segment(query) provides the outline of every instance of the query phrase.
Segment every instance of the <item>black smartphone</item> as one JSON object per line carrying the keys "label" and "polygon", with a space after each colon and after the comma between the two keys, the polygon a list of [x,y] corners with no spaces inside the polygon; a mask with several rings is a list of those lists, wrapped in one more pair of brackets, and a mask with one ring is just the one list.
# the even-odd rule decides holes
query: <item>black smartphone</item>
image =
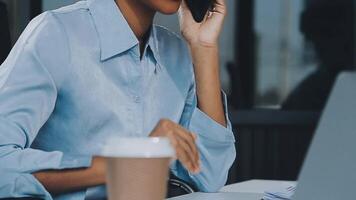
{"label": "black smartphone", "polygon": [[213,4],[215,0],[185,0],[187,4],[187,5],[191,12],[195,21],[199,23],[203,21],[206,14]]}

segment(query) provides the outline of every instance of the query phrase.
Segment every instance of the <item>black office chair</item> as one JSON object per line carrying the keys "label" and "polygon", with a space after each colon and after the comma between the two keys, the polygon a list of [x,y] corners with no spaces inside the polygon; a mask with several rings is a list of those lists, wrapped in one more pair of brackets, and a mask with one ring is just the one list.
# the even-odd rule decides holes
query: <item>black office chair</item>
{"label": "black office chair", "polygon": [[170,173],[170,177],[168,182],[168,186],[167,197],[169,198],[187,194],[188,194],[199,191],[194,186],[184,181],[176,176],[172,173]]}
{"label": "black office chair", "polygon": [[7,5],[2,2],[0,2],[0,64],[5,60],[9,53],[11,49],[11,41],[9,27],[7,10],[6,6]]}

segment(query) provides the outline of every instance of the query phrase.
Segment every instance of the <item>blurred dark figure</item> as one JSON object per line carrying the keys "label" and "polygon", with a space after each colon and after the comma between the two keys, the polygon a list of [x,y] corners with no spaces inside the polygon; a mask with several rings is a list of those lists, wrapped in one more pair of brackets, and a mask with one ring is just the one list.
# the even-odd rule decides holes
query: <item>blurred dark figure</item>
{"label": "blurred dark figure", "polygon": [[8,19],[6,5],[2,2],[0,2],[0,64],[5,60],[7,56],[10,51],[11,47],[11,43],[9,29]]}
{"label": "blurred dark figure", "polygon": [[304,35],[306,39],[310,41],[314,47],[319,64],[318,69],[304,80],[297,87],[287,98],[281,107],[286,110],[310,110],[319,111],[323,109],[327,100],[337,75],[343,70],[355,70],[355,31],[354,27],[355,23],[354,14],[355,5],[355,0],[310,0],[306,8],[301,17],[301,31]]}

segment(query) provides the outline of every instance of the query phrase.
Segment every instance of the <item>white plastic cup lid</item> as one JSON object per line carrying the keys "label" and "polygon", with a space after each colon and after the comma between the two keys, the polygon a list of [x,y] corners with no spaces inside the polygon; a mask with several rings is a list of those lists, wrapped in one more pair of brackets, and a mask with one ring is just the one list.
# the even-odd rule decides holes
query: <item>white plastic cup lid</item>
{"label": "white plastic cup lid", "polygon": [[107,141],[104,146],[102,151],[101,156],[108,157],[136,158],[172,158],[175,156],[175,152],[168,138],[162,137],[150,137],[144,138],[126,137],[128,138],[122,137],[124,138],[112,138]]}

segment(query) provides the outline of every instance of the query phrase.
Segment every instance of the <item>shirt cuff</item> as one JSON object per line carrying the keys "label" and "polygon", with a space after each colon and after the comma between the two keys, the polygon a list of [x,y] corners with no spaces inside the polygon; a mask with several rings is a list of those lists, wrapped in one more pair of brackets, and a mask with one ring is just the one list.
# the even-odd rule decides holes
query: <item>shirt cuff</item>
{"label": "shirt cuff", "polygon": [[29,198],[30,197],[34,199],[52,200],[51,196],[42,185],[32,174],[14,173],[8,172],[1,175],[0,188],[0,199],[24,198]]}
{"label": "shirt cuff", "polygon": [[82,168],[90,167],[92,162],[92,157],[90,156],[71,156],[63,155],[59,168],[62,169]]}
{"label": "shirt cuff", "polygon": [[222,91],[223,102],[224,106],[225,116],[227,127],[225,127],[218,123],[198,108],[196,107],[193,112],[190,124],[190,130],[198,135],[203,138],[217,142],[230,142],[228,143],[235,142],[235,140],[234,135],[233,135],[231,123],[228,116],[227,99],[226,94]]}

